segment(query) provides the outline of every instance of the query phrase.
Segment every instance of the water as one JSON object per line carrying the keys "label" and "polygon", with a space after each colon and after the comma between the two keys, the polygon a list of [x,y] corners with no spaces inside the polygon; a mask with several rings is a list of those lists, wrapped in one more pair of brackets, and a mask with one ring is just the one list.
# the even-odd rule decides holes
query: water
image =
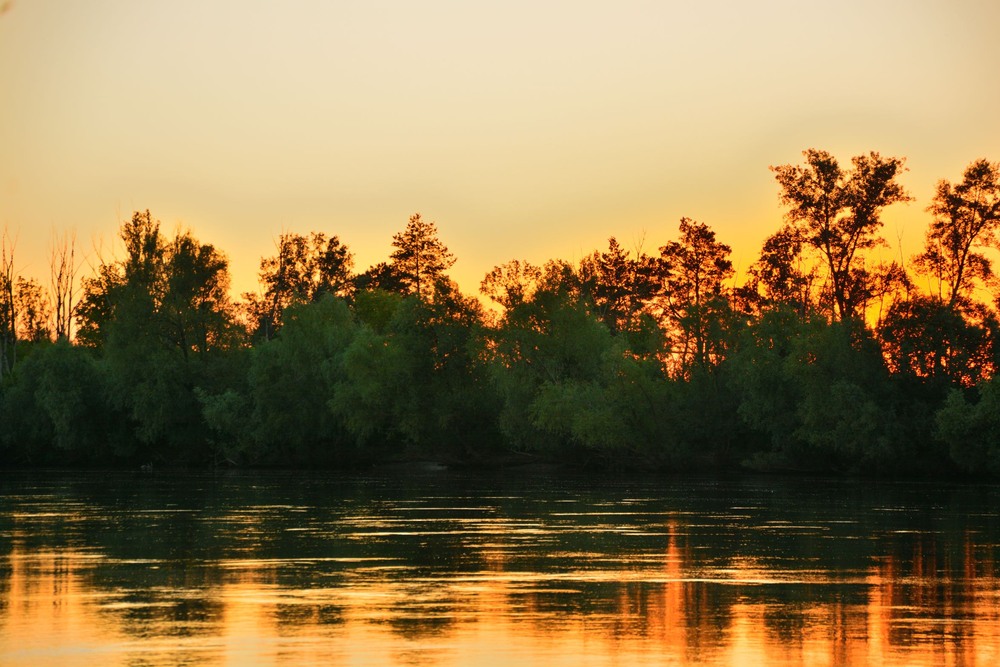
{"label": "water", "polygon": [[997,664],[1000,660],[1000,589],[996,561],[1000,544],[1000,487],[756,478],[732,480],[675,478],[612,480],[518,471],[483,476],[426,470],[381,475],[299,474],[188,475],[6,473],[0,484],[0,665],[452,665],[873,664]]}

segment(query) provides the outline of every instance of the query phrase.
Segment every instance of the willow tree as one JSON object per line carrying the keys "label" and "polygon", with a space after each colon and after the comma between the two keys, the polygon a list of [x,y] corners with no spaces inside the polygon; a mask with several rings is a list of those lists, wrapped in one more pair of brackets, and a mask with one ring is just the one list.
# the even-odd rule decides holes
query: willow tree
{"label": "willow tree", "polygon": [[[883,210],[890,205],[912,199],[897,180],[904,170],[902,158],[883,157],[876,152],[853,157],[850,169],[843,169],[832,155],[824,151],[809,149],[803,152],[806,164],[771,166],[781,190],[780,200],[788,209],[784,234],[818,254],[826,275],[826,290],[831,320],[844,320],[863,315],[864,307],[882,281],[875,271],[865,265],[865,252],[886,243],[880,235]],[[889,275],[897,269],[890,267],[882,272]]]}

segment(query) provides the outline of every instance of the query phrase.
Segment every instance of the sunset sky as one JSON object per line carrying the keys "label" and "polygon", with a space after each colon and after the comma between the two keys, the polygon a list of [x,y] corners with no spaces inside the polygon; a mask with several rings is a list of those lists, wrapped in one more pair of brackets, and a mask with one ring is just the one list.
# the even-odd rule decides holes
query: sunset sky
{"label": "sunset sky", "polygon": [[470,294],[490,267],[513,258],[578,260],[615,236],[628,248],[643,242],[648,252],[674,238],[681,215],[707,223],[734,249],[734,264],[744,269],[783,216],[769,165],[799,162],[803,148],[824,148],[842,159],[871,150],[908,159],[903,181],[917,201],[888,214],[885,235],[908,255],[918,251],[928,219],[924,210],[938,179],[958,180],[965,165],[979,157],[1000,161],[1000,47],[996,38],[1000,6],[995,0],[942,2],[865,0],[720,2],[554,1],[252,1],[0,0],[0,224],[16,241],[17,270],[46,282],[52,232],[75,231],[78,251],[95,261],[98,246],[110,251],[119,222],[148,207],[170,233],[180,225],[229,254],[236,292],[255,289],[257,266],[282,231],[335,233],[355,252],[359,271],[389,256],[391,238],[415,211],[436,222],[442,238],[459,260],[451,273]]}

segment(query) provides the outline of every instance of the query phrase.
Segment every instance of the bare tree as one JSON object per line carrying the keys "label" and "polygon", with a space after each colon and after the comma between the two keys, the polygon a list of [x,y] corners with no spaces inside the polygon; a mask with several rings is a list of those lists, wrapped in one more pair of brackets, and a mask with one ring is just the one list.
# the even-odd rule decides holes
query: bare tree
{"label": "bare tree", "polygon": [[17,323],[17,303],[15,299],[14,249],[15,243],[11,241],[9,235],[5,229],[0,239],[0,379],[13,368],[16,361]]}
{"label": "bare tree", "polygon": [[78,267],[75,260],[75,234],[68,234],[64,232],[61,238],[57,237],[53,231],[53,242],[50,260],[50,267],[52,306],[52,320],[53,332],[58,340],[72,340],[72,325],[76,304],[75,278]]}

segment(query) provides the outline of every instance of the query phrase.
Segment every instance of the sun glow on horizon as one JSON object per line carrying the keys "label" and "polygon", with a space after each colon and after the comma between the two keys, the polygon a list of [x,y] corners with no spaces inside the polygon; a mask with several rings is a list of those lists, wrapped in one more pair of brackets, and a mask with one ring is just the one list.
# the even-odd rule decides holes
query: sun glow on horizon
{"label": "sun glow on horizon", "polygon": [[868,3],[857,0],[823,8],[778,1],[700,6],[635,1],[609,6],[597,2],[511,3],[494,9],[441,0],[426,4],[357,2],[268,4],[130,3],[119,0],[73,5],[45,0],[21,0],[0,16],[0,89],[8,102],[0,110],[0,224],[18,238],[18,261],[28,276],[46,275],[51,230],[76,230],[79,248],[93,262],[132,211],[148,209],[170,229],[179,224],[229,255],[235,293],[255,290],[258,263],[282,231],[335,233],[355,252],[359,271],[387,257],[392,236],[415,211],[438,223],[442,238],[459,260],[451,274],[470,295],[490,268],[511,259],[578,261],[614,236],[627,248],[643,242],[646,253],[671,240],[683,215],[707,223],[734,251],[734,265],[744,268],[755,259],[761,240],[778,228],[782,215],[769,165],[796,162],[808,146],[827,150],[844,160],[870,150],[909,158],[905,182],[917,200],[902,213],[887,213],[886,235],[891,244],[900,229],[913,253],[929,218],[922,211],[938,178],[955,179],[974,158],[1000,159],[1000,134],[994,118],[1000,94],[989,82],[1000,61],[988,33],[1000,16],[993,3]]}

